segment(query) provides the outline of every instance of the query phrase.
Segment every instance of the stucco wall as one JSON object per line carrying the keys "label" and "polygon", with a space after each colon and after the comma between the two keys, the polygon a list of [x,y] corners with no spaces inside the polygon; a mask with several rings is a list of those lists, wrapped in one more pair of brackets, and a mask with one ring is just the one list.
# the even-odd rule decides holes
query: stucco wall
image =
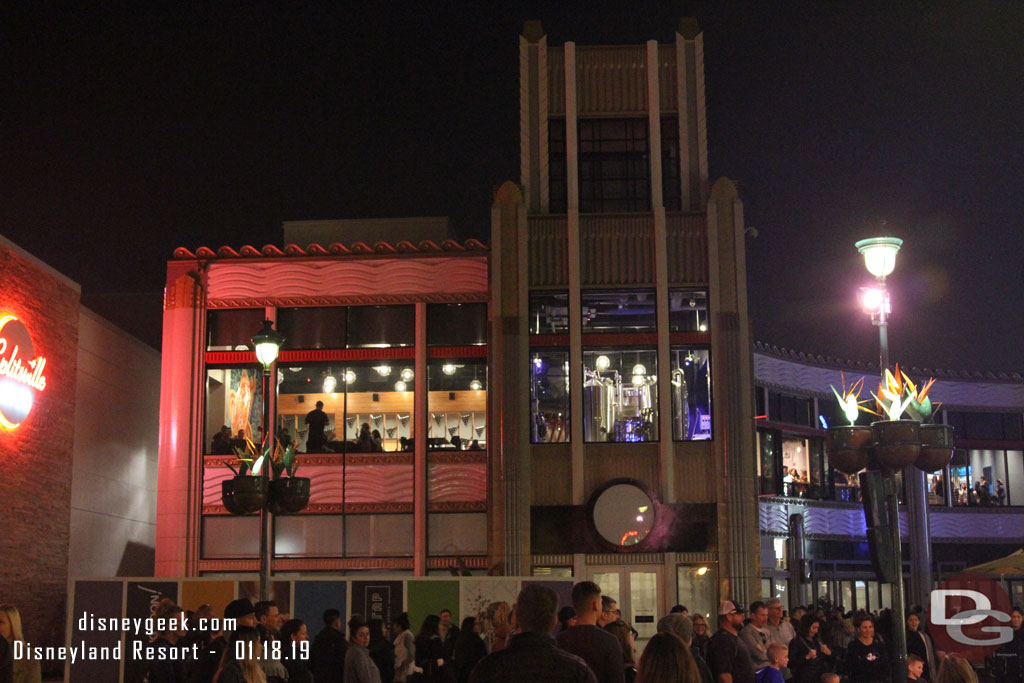
{"label": "stucco wall", "polygon": [[157,437],[159,405],[160,353],[84,307],[80,315],[71,507],[69,575],[82,577],[143,576],[153,574],[157,475]]}

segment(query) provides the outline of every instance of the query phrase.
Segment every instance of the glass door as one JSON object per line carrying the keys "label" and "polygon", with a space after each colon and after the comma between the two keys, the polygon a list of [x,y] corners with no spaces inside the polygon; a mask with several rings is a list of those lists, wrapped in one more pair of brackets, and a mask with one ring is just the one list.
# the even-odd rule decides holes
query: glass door
{"label": "glass door", "polygon": [[[623,620],[631,624],[639,634],[639,640],[646,642],[657,630],[657,621],[666,610],[662,604],[662,568],[658,566],[635,566],[631,567],[591,567],[588,572],[590,580],[600,586],[603,594],[616,600]],[[638,643],[637,652],[643,651]]]}

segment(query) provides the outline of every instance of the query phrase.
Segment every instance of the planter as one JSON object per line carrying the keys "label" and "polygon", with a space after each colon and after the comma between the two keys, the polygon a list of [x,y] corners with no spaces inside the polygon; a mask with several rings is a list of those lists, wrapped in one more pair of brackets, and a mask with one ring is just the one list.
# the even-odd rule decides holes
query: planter
{"label": "planter", "polygon": [[237,476],[222,482],[222,501],[226,509],[233,514],[247,514],[260,510],[267,501],[268,493],[268,480],[261,476]]}
{"label": "planter", "polygon": [[275,515],[299,513],[308,504],[310,496],[310,478],[288,477],[275,479],[270,482],[270,490],[269,509]]}
{"label": "planter", "polygon": [[928,473],[932,473],[941,469],[950,462],[954,450],[952,426],[941,424],[926,424],[920,426],[921,446],[921,453],[915,464],[921,470]]}
{"label": "planter", "polygon": [[874,442],[874,456],[879,465],[894,469],[901,469],[917,460],[921,451],[920,423],[913,420],[875,421],[871,426]]}
{"label": "planter", "polygon": [[826,447],[830,466],[846,474],[855,474],[867,466],[872,442],[872,427],[854,425],[852,426],[831,427],[827,430]]}

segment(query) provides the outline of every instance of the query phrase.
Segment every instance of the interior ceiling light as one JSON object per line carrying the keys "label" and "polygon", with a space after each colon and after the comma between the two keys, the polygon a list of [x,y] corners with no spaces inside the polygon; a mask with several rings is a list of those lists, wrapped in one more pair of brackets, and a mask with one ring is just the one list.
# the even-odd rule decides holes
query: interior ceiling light
{"label": "interior ceiling light", "polygon": [[698,569],[696,573],[700,576],[706,575],[709,570],[708,566],[703,566]]}
{"label": "interior ceiling light", "polygon": [[482,384],[479,379],[475,379],[470,382],[470,389],[475,391],[482,390]]}
{"label": "interior ceiling light", "polygon": [[451,375],[455,374],[456,370],[457,369],[455,365],[449,362],[442,365],[442,369],[443,373],[447,375]]}
{"label": "interior ceiling light", "polygon": [[397,381],[394,386],[396,392],[407,392],[407,386],[406,382],[402,381]]}
{"label": "interior ceiling light", "polygon": [[324,393],[334,393],[337,383],[336,379],[333,375],[327,374],[324,379],[322,388]]}
{"label": "interior ceiling light", "polygon": [[633,375],[647,375],[646,369],[644,365],[638,363],[633,367],[632,372]]}
{"label": "interior ceiling light", "polygon": [[357,378],[356,374],[352,369],[347,369],[344,376],[346,384],[352,384]]}
{"label": "interior ceiling light", "polygon": [[706,332],[707,330],[707,324],[702,322],[699,326],[699,330],[702,332]]}
{"label": "interior ceiling light", "polygon": [[391,367],[385,364],[385,365],[376,366],[374,368],[379,375],[383,377],[390,375],[391,371]]}
{"label": "interior ceiling light", "polygon": [[400,374],[402,381],[407,382],[412,381],[414,377],[414,371],[410,368],[403,368]]}
{"label": "interior ceiling light", "polygon": [[606,371],[610,366],[610,360],[606,355],[601,355],[597,357],[595,363],[596,369],[600,372]]}

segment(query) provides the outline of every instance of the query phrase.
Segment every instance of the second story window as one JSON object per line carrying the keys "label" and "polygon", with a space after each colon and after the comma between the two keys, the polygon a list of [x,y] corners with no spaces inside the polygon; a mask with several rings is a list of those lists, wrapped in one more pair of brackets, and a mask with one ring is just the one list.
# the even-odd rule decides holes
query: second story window
{"label": "second story window", "polygon": [[645,118],[629,119],[585,119],[579,121],[579,204],[581,213],[639,212],[651,210],[648,124]]}

